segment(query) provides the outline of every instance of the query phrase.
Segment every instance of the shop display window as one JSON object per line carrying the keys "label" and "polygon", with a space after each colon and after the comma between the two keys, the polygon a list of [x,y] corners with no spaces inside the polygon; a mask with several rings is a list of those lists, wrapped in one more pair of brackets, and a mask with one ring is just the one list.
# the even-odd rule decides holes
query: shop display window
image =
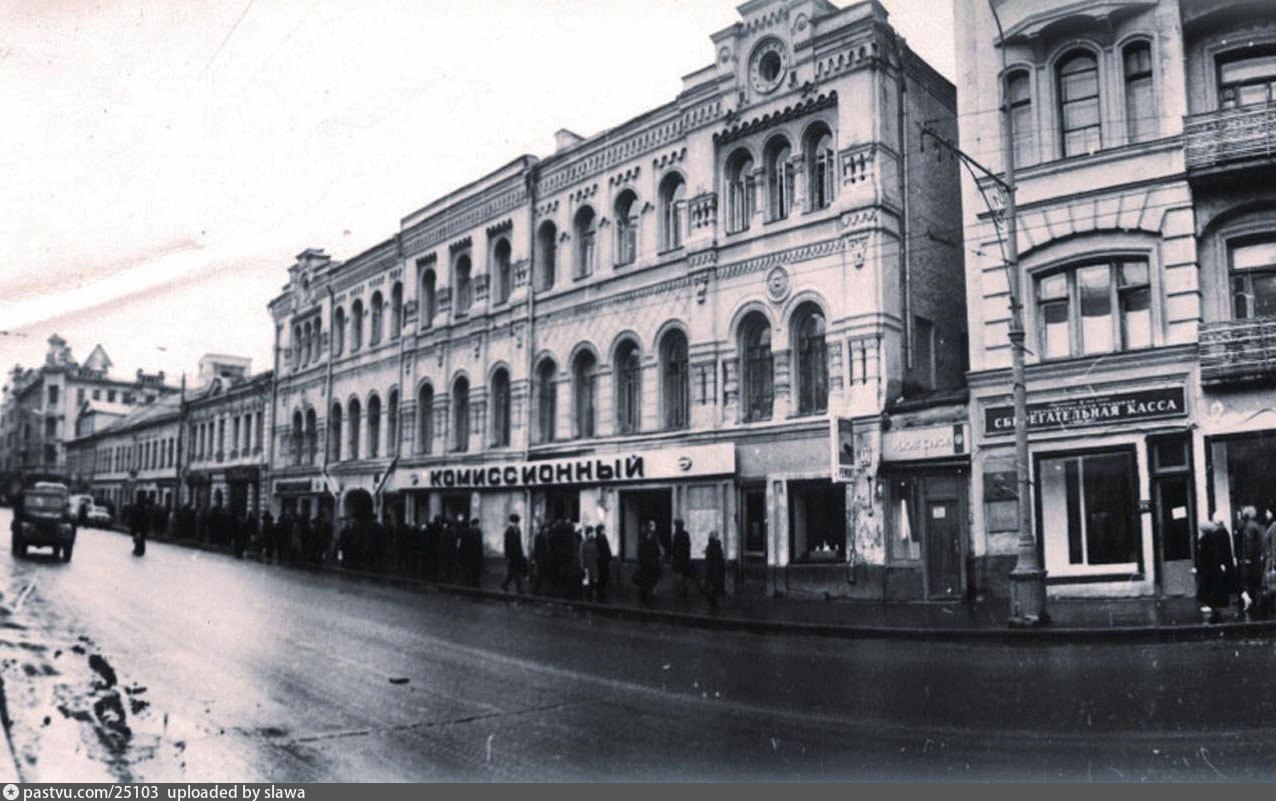
{"label": "shop display window", "polygon": [[1130,450],[1116,450],[1043,458],[1038,463],[1040,525],[1048,570],[1055,572],[1082,572],[1091,567],[1137,566],[1140,559],[1141,539],[1137,522],[1138,506],[1134,456]]}

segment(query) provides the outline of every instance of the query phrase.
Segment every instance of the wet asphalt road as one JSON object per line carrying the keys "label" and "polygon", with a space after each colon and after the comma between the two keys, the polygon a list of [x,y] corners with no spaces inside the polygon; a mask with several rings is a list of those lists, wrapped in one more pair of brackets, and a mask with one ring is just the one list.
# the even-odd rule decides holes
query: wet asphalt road
{"label": "wet asphalt road", "polygon": [[[1276,777],[1276,645],[1268,640],[1193,643],[1009,646],[765,636],[598,619],[532,604],[511,606],[380,586],[362,580],[275,567],[157,543],[136,559],[125,536],[83,529],[72,563],[0,555],[0,605],[9,610],[5,675],[14,742],[25,778],[51,780],[100,776],[128,780],[348,781],[462,779],[1013,779],[1054,778],[1107,780],[1264,779]],[[103,727],[100,696],[125,688],[130,729]],[[119,675],[114,690],[83,664],[96,653]],[[9,510],[0,510],[0,530],[8,530]]]}

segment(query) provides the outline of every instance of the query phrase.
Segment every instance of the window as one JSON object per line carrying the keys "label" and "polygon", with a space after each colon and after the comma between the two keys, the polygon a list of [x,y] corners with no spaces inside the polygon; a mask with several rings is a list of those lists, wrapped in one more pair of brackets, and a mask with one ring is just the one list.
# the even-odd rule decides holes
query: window
{"label": "window", "polygon": [[806,159],[809,166],[808,203],[811,210],[825,209],[831,205],[834,198],[837,173],[832,133],[824,124],[815,125],[807,135]]}
{"label": "window", "polygon": [[616,247],[615,262],[618,267],[633,263],[636,259],[638,226],[638,208],[636,195],[631,191],[626,191],[621,193],[616,202],[615,209]]}
{"label": "window", "polygon": [[727,164],[727,229],[729,233],[741,232],[748,229],[755,210],[755,190],[754,163],[752,157],[745,151],[741,150],[732,155]]}
{"label": "window", "polygon": [[556,436],[556,386],[555,382],[557,367],[552,359],[545,359],[538,365],[535,376],[536,432],[537,442],[552,442]]}
{"label": "window", "polygon": [[1128,141],[1132,143],[1146,141],[1155,135],[1157,128],[1157,116],[1154,98],[1151,47],[1146,41],[1128,45],[1123,51],[1126,120]]}
{"label": "window", "polygon": [[399,394],[397,390],[393,390],[389,393],[386,414],[386,454],[389,458],[398,456],[400,451],[399,416]]}
{"label": "window", "polygon": [[1229,248],[1229,256],[1232,286],[1234,314],[1236,319],[1262,318],[1276,316],[1276,236],[1260,239],[1254,239],[1232,244]]}
{"label": "window", "polygon": [[83,404],[85,400],[85,390],[82,386],[76,390],[77,405]]}
{"label": "window", "polygon": [[342,355],[344,350],[345,330],[346,322],[344,309],[338,306],[333,313],[332,334],[332,353],[333,357]]}
{"label": "window", "polygon": [[370,301],[370,323],[369,344],[375,346],[381,342],[383,331],[383,314],[384,302],[383,297],[380,291],[377,291],[372,294]]}
{"label": "window", "polygon": [[501,237],[496,243],[493,249],[493,259],[494,285],[493,289],[494,303],[503,304],[508,301],[511,291],[511,247],[508,239]]}
{"label": "window", "polygon": [[898,563],[921,562],[921,531],[914,525],[914,510],[916,506],[916,493],[917,485],[913,480],[895,479],[890,482],[889,504],[890,555],[893,562]]}
{"label": "window", "polygon": [[1077,51],[1064,58],[1058,66],[1058,92],[1063,157],[1083,155],[1093,152],[1101,147],[1101,126],[1097,59],[1086,51]]}
{"label": "window", "polygon": [[1038,278],[1037,290],[1039,348],[1043,358],[1060,358],[1150,347],[1152,342],[1151,293],[1147,260],[1131,258],[1075,267]]}
{"label": "window", "polygon": [[744,421],[770,420],[773,409],[773,362],[771,346],[771,327],[762,313],[752,312],[743,322],[741,328],[741,394],[743,406]]}
{"label": "window", "polygon": [[361,405],[359,399],[355,398],[349,401],[348,408],[348,441],[349,459],[358,461],[360,452]]}
{"label": "window", "polygon": [[502,368],[493,373],[491,385],[492,427],[492,446],[497,447],[507,447],[510,443],[511,416],[510,403],[510,383],[508,371]]}
{"label": "window", "polygon": [[825,336],[826,323],[822,311],[813,304],[804,304],[797,312],[795,329],[797,348],[798,412],[803,415],[821,413],[827,410],[828,390],[828,357]]}
{"label": "window", "polygon": [[846,492],[843,484],[823,482],[789,482],[789,494],[790,552],[794,561],[805,562],[844,562],[847,536],[845,521]]}
{"label": "window", "polygon": [[689,413],[689,372],[687,339],[683,332],[675,329],[665,335],[661,344],[662,395],[663,409],[663,425],[665,429],[680,429],[688,427]]}
{"label": "window", "polygon": [[463,375],[455,380],[452,392],[453,451],[463,452],[468,450],[470,421],[469,410],[469,381]]}
{"label": "window", "polygon": [[57,405],[59,398],[59,387],[55,385],[50,385],[48,388],[48,405],[51,407]]}
{"label": "window", "polygon": [[367,413],[367,448],[368,458],[378,458],[380,454],[381,412],[381,402],[378,395],[374,394],[369,399]]}
{"label": "window", "polygon": [[300,410],[296,410],[293,415],[290,445],[290,462],[293,466],[302,464],[304,430],[303,417]]}
{"label": "window", "polygon": [[464,316],[468,311],[472,302],[471,260],[468,254],[463,253],[457,257],[453,268],[454,290],[454,314],[458,317]]}
{"label": "window", "polygon": [[590,206],[584,206],[577,213],[574,220],[574,235],[576,239],[576,253],[575,276],[578,279],[590,276],[594,272],[596,257],[596,214]]}
{"label": "window", "polygon": [[1218,90],[1220,108],[1227,109],[1271,102],[1276,81],[1276,48],[1256,48],[1247,50],[1225,54],[1218,62]]}
{"label": "window", "polygon": [[338,403],[334,403],[330,412],[328,429],[328,437],[329,459],[334,462],[340,462],[342,454],[341,440],[342,432],[342,406]]}
{"label": "window", "polygon": [[641,357],[637,345],[631,340],[626,340],[617,348],[614,372],[616,401],[616,431],[620,434],[630,434],[638,432],[641,428],[642,404],[641,381]]}
{"label": "window", "polygon": [[417,453],[428,454],[432,452],[434,435],[433,428],[433,388],[427,384],[421,387],[418,394],[417,411]]}
{"label": "window", "polygon": [[1010,74],[1007,79],[1007,100],[1010,118],[1015,166],[1028,166],[1036,163],[1037,157],[1036,151],[1035,122],[1033,116],[1031,93],[1031,74],[1025,70],[1019,70]]}
{"label": "window", "polygon": [[311,408],[306,410],[304,431],[305,437],[305,464],[314,466],[317,454],[318,437],[316,416],[315,409]]}
{"label": "window", "polygon": [[357,352],[362,346],[363,320],[364,314],[362,300],[356,299],[352,304],[351,308],[350,331],[350,338],[351,352]]}
{"label": "window", "polygon": [[587,438],[595,436],[596,360],[594,356],[589,350],[582,350],[577,356],[573,365],[573,404],[575,436],[579,438]]}
{"label": "window", "polygon": [[1140,528],[1136,523],[1138,504],[1134,489],[1135,474],[1133,454],[1128,451],[1109,451],[1062,457],[1042,458],[1038,464],[1038,474],[1041,510],[1039,517],[1047,569],[1053,573],[1086,572],[1085,567],[1121,565],[1124,570],[1134,570],[1140,559]]}
{"label": "window", "polygon": [[94,389],[92,392],[92,400],[100,400],[101,396],[101,392],[100,389]]}
{"label": "window", "polygon": [[767,179],[768,215],[771,220],[780,220],[788,217],[792,206],[794,187],[794,178],[791,164],[792,150],[789,143],[786,139],[779,137],[768,143],[765,153],[765,159]]}
{"label": "window", "polygon": [[686,184],[681,175],[672,172],[662,181],[659,194],[660,198],[661,230],[661,250],[666,251],[676,249],[682,246],[683,236],[682,220],[685,207]]}
{"label": "window", "polygon": [[558,231],[554,222],[546,220],[539,226],[537,237],[538,251],[537,256],[536,291],[545,291],[551,289],[554,285],[556,276],[557,246]]}
{"label": "window", "polygon": [[420,302],[422,327],[427,328],[431,326],[437,311],[436,287],[437,277],[434,269],[427,269],[422,273]]}
{"label": "window", "polygon": [[116,394],[117,396],[116,390],[108,390],[107,395],[107,402],[114,403],[116,400]]}
{"label": "window", "polygon": [[391,294],[391,312],[390,335],[391,339],[397,339],[400,335],[402,326],[403,312],[403,288],[402,283],[396,282],[393,286]]}

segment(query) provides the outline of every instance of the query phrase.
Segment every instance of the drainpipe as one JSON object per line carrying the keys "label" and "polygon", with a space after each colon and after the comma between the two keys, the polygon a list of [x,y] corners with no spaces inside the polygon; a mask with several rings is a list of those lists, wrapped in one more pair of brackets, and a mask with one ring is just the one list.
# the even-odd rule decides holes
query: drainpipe
{"label": "drainpipe", "polygon": [[[325,417],[325,423],[331,435],[331,424],[330,415],[333,404],[332,399],[334,350],[332,343],[335,337],[334,302],[336,301],[330,280],[325,287],[329,299],[330,337],[329,357],[326,366],[325,389],[324,397],[328,408]],[[329,437],[325,435],[325,445],[321,467],[321,474],[324,478],[326,490],[334,496],[333,524],[335,525],[337,515],[339,511],[338,505],[339,499],[332,490],[332,482],[329,475],[328,469],[332,444]]]}
{"label": "drainpipe", "polygon": [[[535,394],[535,341],[534,332],[535,281],[537,262],[538,228],[535,212],[537,197],[538,168],[533,164],[526,173],[527,190],[529,201],[529,263],[527,279],[527,328],[525,336],[527,388],[525,430],[524,462],[529,460],[535,415],[533,409]],[[533,524],[531,488],[524,488],[524,520],[523,533],[525,550],[529,547]]]}
{"label": "drainpipe", "polygon": [[[269,425],[266,429],[266,486],[269,491],[273,473],[274,433],[274,427],[277,405],[278,385],[280,377],[279,368],[279,343],[280,327],[277,321],[275,327],[275,336],[273,358],[270,417]],[[275,493],[269,492],[268,497],[273,498]]]}
{"label": "drainpipe", "polygon": [[910,256],[909,241],[910,237],[908,181],[909,160],[908,149],[908,137],[906,132],[907,114],[905,103],[906,85],[904,65],[905,42],[898,40],[898,63],[896,76],[898,115],[897,124],[901,166],[899,172],[899,189],[901,201],[900,245],[901,263],[901,278],[903,327],[904,379],[913,366],[914,355],[912,336],[914,323],[911,310],[910,275]]}

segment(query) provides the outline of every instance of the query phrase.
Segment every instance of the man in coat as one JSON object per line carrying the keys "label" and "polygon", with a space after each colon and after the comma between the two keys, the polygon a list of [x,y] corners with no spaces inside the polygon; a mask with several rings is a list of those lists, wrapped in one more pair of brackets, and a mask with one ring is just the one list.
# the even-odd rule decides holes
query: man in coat
{"label": "man in coat", "polygon": [[709,540],[704,552],[705,560],[705,591],[709,606],[712,611],[716,612],[718,608],[718,599],[725,594],[726,565],[721,541],[716,531],[710,531]]}
{"label": "man in coat", "polygon": [[640,599],[643,604],[649,604],[654,597],[654,589],[658,583],[661,571],[661,555],[653,524],[645,532],[637,547],[638,570],[635,575],[634,580],[640,591]]}
{"label": "man in coat", "polygon": [[507,573],[501,586],[502,590],[508,592],[511,581],[515,584],[518,595],[523,593],[522,582],[524,575],[528,572],[527,561],[523,546],[519,515],[516,513],[509,516],[509,524],[504,533],[504,555],[507,562]]}
{"label": "man in coat", "polygon": [[676,579],[677,590],[685,601],[688,596],[688,580],[694,580],[694,570],[691,559],[691,544],[689,534],[685,529],[683,520],[679,518],[674,521],[675,529],[672,536],[671,547],[671,566]]}
{"label": "man in coat", "polygon": [[1219,610],[1228,606],[1232,596],[1237,591],[1236,570],[1226,525],[1216,520],[1201,523],[1198,543],[1196,568],[1198,584],[1197,599],[1202,605],[1201,610],[1209,622],[1218,622]]}
{"label": "man in coat", "polygon": [[476,588],[480,587],[483,564],[483,545],[479,519],[472,519],[462,532],[460,544],[461,561],[464,569],[464,577],[470,586]]}
{"label": "man in coat", "polygon": [[1264,529],[1258,521],[1258,513],[1254,506],[1247,506],[1242,509],[1242,524],[1236,535],[1235,555],[1237,563],[1238,588],[1241,594],[1239,613],[1243,615],[1249,615],[1256,600],[1261,598],[1263,571],[1263,541]]}
{"label": "man in coat", "polygon": [[543,521],[536,521],[532,547],[533,579],[532,593],[537,594],[541,593],[543,584],[548,582],[553,570],[550,564],[551,560],[549,538],[547,527]]}
{"label": "man in coat", "polygon": [[613,556],[609,541],[606,534],[605,524],[600,523],[596,528],[595,535],[597,548],[598,570],[598,581],[595,591],[595,598],[600,603],[606,602],[607,591],[610,581],[611,565]]}

